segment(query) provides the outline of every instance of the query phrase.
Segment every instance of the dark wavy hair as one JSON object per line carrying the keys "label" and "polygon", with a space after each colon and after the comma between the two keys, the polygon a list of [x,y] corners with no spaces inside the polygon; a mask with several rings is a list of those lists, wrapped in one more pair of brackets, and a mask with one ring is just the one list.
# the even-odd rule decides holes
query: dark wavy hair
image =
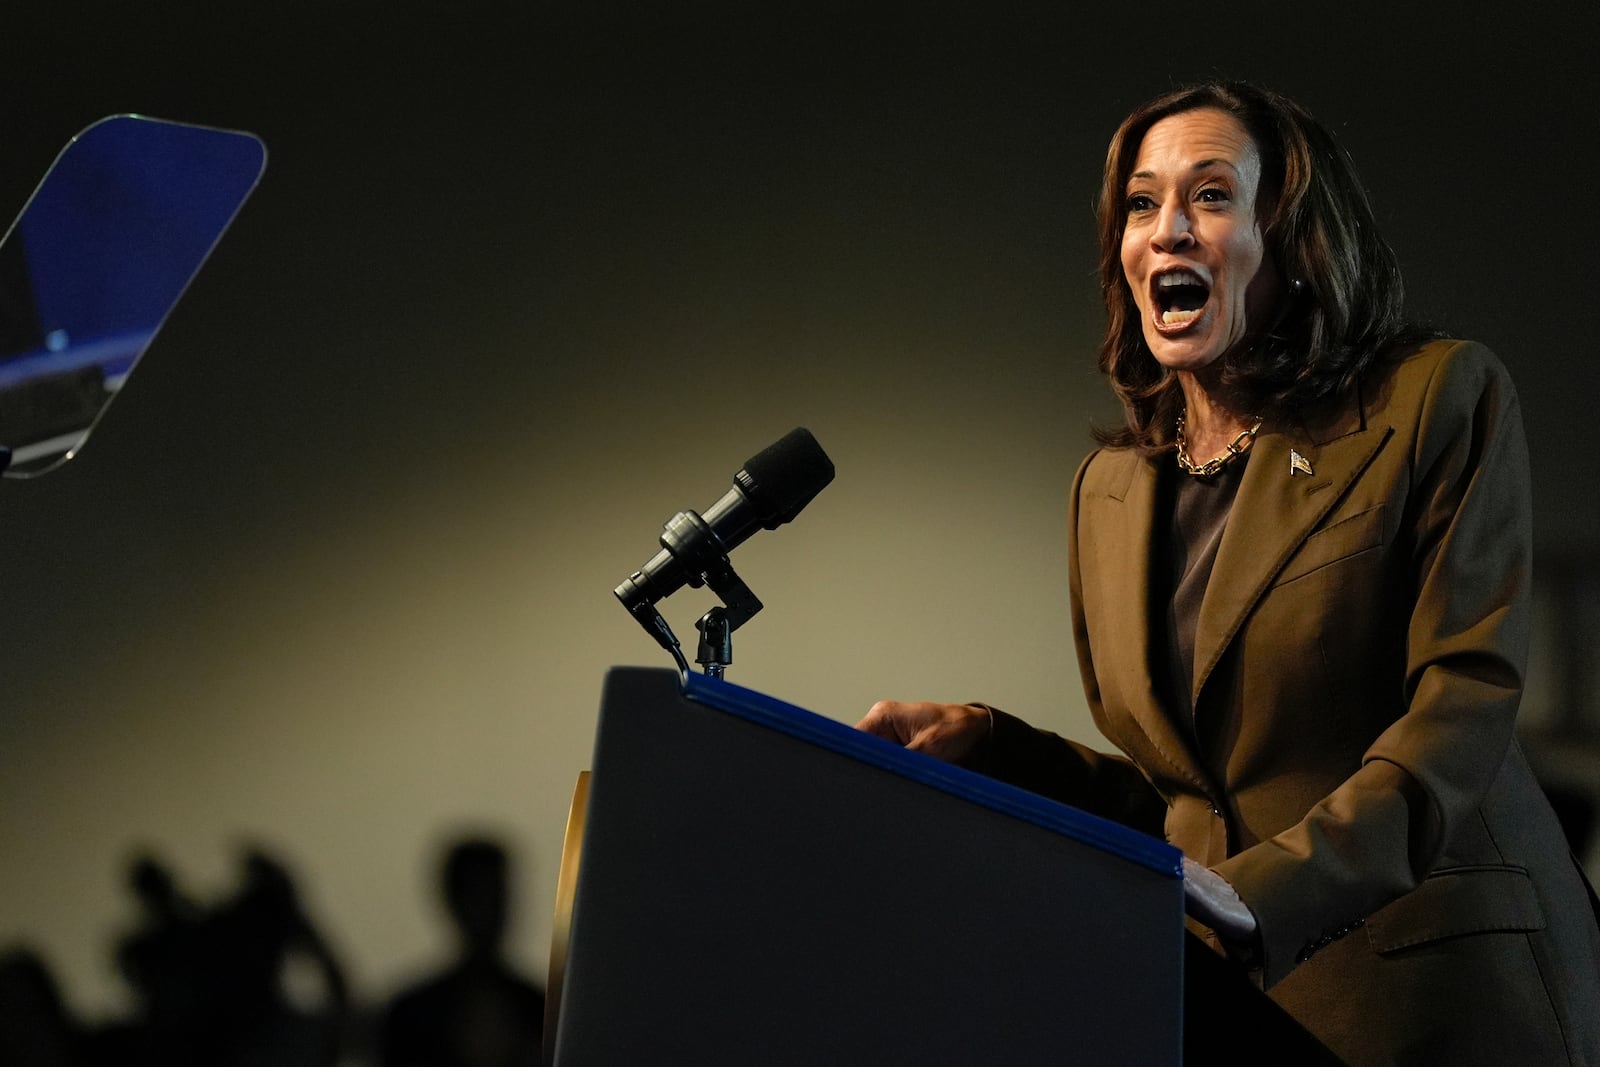
{"label": "dark wavy hair", "polygon": [[1176,90],[1138,107],[1123,121],[1110,142],[1099,200],[1100,281],[1107,311],[1107,327],[1098,362],[1125,408],[1125,426],[1095,433],[1101,443],[1153,452],[1168,447],[1183,400],[1178,380],[1157,362],[1144,340],[1143,324],[1121,264],[1121,242],[1127,217],[1126,186],[1146,131],[1163,117],[1210,107],[1232,115],[1250,135],[1262,160],[1256,210],[1266,249],[1284,280],[1281,314],[1268,333],[1249,337],[1223,356],[1222,381],[1246,399],[1255,413],[1303,411],[1346,392],[1373,362],[1402,343],[1429,335],[1404,317],[1402,276],[1395,255],[1378,232],[1370,202],[1351,161],[1329,131],[1301,106],[1278,94],[1245,83],[1213,82]]}

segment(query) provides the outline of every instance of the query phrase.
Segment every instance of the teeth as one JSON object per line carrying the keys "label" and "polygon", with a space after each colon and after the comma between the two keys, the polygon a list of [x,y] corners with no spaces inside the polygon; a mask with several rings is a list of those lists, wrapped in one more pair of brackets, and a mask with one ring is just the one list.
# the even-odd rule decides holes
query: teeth
{"label": "teeth", "polygon": [[1203,282],[1194,272],[1181,269],[1160,275],[1157,279],[1158,287],[1163,288],[1182,285],[1204,286]]}
{"label": "teeth", "polygon": [[1175,326],[1188,324],[1198,318],[1201,313],[1200,309],[1184,311],[1184,310],[1171,309],[1161,312],[1160,317],[1161,322],[1165,325]]}

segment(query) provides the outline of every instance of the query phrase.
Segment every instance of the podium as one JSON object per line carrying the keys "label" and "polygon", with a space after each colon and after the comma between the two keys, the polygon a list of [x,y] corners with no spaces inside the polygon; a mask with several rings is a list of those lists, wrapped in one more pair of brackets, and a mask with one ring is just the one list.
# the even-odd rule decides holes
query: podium
{"label": "podium", "polygon": [[1181,1061],[1184,937],[1180,854],[1163,842],[875,738],[838,723],[722,681],[665,670],[617,667],[606,679],[585,803],[581,785],[564,858],[547,1014],[547,1062],[563,1067],[596,1064],[1167,1064]]}

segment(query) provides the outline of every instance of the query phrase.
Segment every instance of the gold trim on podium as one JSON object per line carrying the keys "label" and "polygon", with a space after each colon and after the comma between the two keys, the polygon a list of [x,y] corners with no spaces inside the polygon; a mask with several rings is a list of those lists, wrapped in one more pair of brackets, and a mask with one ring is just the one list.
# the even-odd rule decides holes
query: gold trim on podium
{"label": "gold trim on podium", "polygon": [[577,883],[586,818],[590,771],[581,771],[576,781],[565,831],[556,891],[545,1005],[543,1062],[548,1065],[554,1064],[556,1033],[567,960],[573,905]]}

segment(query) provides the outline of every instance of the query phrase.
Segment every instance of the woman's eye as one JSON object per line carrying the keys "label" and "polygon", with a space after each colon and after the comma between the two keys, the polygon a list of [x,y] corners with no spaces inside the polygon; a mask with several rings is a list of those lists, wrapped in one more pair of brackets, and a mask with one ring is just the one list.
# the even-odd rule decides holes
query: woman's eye
{"label": "woman's eye", "polygon": [[1126,204],[1127,209],[1130,214],[1148,211],[1154,206],[1153,201],[1147,194],[1133,194],[1128,197]]}
{"label": "woman's eye", "polygon": [[1207,187],[1200,190],[1196,195],[1197,200],[1204,203],[1219,203],[1226,202],[1230,199],[1225,189],[1217,187]]}

